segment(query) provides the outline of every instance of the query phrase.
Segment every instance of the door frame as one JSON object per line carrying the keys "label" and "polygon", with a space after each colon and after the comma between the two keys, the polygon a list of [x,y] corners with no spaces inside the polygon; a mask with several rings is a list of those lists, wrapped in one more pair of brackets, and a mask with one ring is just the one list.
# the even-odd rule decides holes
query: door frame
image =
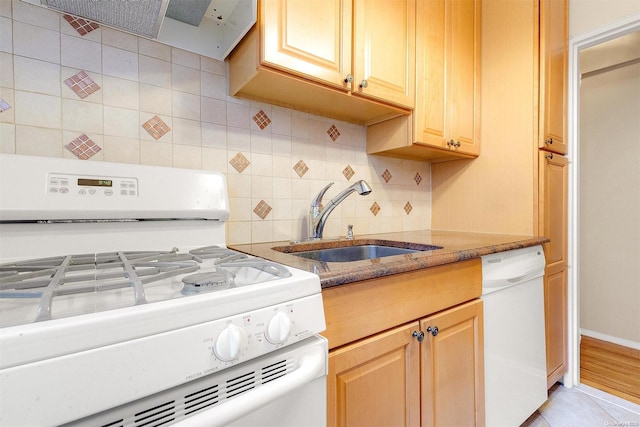
{"label": "door frame", "polygon": [[569,169],[568,256],[569,266],[568,289],[568,339],[567,372],[563,378],[564,385],[568,387],[580,385],[580,328],[579,315],[580,311],[579,278],[579,257],[580,253],[579,230],[580,221],[579,200],[580,153],[579,146],[580,138],[579,127],[580,109],[580,54],[582,50],[636,31],[640,31],[640,13],[636,13],[621,20],[586,33],[581,34],[569,39],[568,66],[567,130]]}

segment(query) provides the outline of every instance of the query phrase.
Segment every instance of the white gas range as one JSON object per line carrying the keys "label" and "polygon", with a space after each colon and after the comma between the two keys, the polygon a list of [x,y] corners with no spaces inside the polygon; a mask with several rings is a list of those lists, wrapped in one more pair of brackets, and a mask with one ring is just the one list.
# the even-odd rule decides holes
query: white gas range
{"label": "white gas range", "polygon": [[226,182],[222,174],[189,170],[0,154],[0,425],[112,425],[250,425],[259,419],[261,425],[325,425],[326,340],[316,335],[325,329],[320,283],[316,275],[226,249],[225,223],[229,216]]}

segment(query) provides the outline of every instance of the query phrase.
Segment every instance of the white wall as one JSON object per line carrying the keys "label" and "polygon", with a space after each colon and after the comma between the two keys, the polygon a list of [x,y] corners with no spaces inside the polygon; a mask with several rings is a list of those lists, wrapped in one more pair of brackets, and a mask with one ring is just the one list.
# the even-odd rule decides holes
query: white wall
{"label": "white wall", "polygon": [[640,220],[640,122],[640,64],[637,63],[600,74],[582,78],[580,97],[580,249],[580,327],[589,331],[623,340],[635,342],[640,349]]}
{"label": "white wall", "polygon": [[622,19],[626,17],[640,12],[640,0],[570,0],[569,5],[569,31],[570,37],[597,29]]}

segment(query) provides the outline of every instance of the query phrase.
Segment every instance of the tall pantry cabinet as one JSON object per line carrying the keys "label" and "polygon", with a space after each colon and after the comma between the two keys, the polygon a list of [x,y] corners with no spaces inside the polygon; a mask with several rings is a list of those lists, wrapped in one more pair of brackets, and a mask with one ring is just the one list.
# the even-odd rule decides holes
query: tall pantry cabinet
{"label": "tall pantry cabinet", "polygon": [[432,228],[458,231],[545,236],[551,240],[544,247],[547,264],[544,281],[548,386],[552,385],[565,374],[567,362],[567,190],[568,165],[566,138],[567,20],[568,0],[482,0],[481,86],[482,100],[481,153],[477,159],[432,164]]}
{"label": "tall pantry cabinet", "polygon": [[539,6],[539,67],[539,119],[538,142],[539,152],[538,201],[538,234],[548,237],[551,241],[544,246],[547,265],[544,280],[546,333],[547,341],[547,376],[549,388],[566,373],[567,363],[567,281],[568,175],[567,144],[566,132],[568,15],[568,0],[541,0]]}

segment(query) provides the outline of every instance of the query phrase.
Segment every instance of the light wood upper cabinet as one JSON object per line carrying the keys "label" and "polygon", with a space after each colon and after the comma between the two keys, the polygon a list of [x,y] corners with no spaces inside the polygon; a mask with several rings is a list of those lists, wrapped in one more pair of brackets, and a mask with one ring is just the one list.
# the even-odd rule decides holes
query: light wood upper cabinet
{"label": "light wood upper cabinet", "polygon": [[485,426],[484,407],[484,375],[482,305],[482,300],[476,300],[427,318],[420,321],[420,329],[426,333],[421,350],[421,427],[450,426]]}
{"label": "light wood upper cabinet", "polygon": [[354,59],[351,89],[355,95],[373,98],[411,108],[414,106],[415,76],[416,0],[354,0],[353,55]]}
{"label": "light wood upper cabinet", "polygon": [[416,427],[420,425],[420,362],[419,358],[420,344],[412,335],[418,328],[418,321],[408,325],[402,326],[339,349],[330,353],[327,389],[328,426],[344,427],[351,426],[411,426]]}
{"label": "light wood upper cabinet", "polygon": [[260,15],[262,22],[263,39],[262,62],[276,68],[313,80],[346,90],[345,77],[352,72],[351,54],[352,10],[351,1],[335,0],[314,0],[313,6],[304,1],[269,0],[261,2]]}
{"label": "light wood upper cabinet", "polygon": [[409,113],[414,104],[415,80],[415,0],[319,0],[312,2],[284,0],[261,0],[258,4],[258,22],[229,57],[229,89],[231,95],[262,100],[304,111],[367,125]]}
{"label": "light wood upper cabinet", "polygon": [[562,154],[567,154],[566,123],[567,85],[568,23],[568,0],[541,0],[539,6],[540,18],[540,117],[539,148]]}
{"label": "light wood upper cabinet", "polygon": [[416,81],[415,108],[410,117],[399,117],[367,127],[367,153],[377,154],[436,162],[462,158],[473,158],[479,154],[480,115],[480,20],[481,0],[434,0],[417,2],[416,19]]}

